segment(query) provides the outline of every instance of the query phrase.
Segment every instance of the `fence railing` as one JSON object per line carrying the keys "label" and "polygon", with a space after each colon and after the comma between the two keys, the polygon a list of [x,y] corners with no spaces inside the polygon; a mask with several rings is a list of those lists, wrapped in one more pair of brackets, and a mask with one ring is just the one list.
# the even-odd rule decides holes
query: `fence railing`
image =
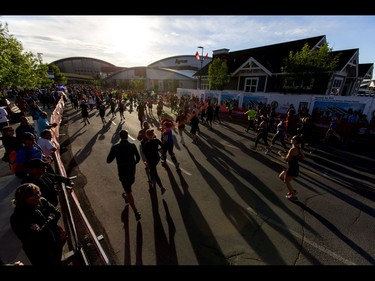
{"label": "fence railing", "polygon": [[[60,203],[60,207],[64,224],[64,228],[69,235],[67,243],[64,250],[64,259],[73,265],[111,265],[110,261],[88,220],[73,189],[61,182]],[[65,177],[67,177],[66,171],[60,156],[59,131],[63,116],[65,102],[62,97],[51,115],[50,122],[59,124],[53,132],[52,139],[58,148],[55,154],[55,165],[56,173]]]}

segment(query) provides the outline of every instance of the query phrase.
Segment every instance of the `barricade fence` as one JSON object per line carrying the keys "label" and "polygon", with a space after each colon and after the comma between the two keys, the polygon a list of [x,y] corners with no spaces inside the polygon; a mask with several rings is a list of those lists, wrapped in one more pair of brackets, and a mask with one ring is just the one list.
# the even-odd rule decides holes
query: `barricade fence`
{"label": "barricade fence", "polygon": [[[60,202],[60,208],[62,215],[64,225],[63,226],[68,234],[68,240],[64,250],[64,259],[68,261],[73,265],[111,265],[110,262],[86,216],[80,205],[79,201],[73,189],[61,182],[60,190],[61,190],[59,198]],[[68,177],[64,165],[61,160],[59,139],[60,133],[60,125],[63,119],[63,115],[65,103],[62,97],[50,117],[50,123],[56,123],[59,125],[52,132],[52,141],[56,144],[57,150],[54,159],[56,173],[65,177]]]}

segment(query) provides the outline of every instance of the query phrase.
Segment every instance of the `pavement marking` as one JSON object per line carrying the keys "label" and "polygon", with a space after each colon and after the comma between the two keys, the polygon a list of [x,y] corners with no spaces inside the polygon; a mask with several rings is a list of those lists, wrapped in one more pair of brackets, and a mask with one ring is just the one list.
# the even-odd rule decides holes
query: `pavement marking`
{"label": "pavement marking", "polygon": [[184,169],[180,167],[180,170],[186,174],[187,175],[191,176],[192,174],[187,171]]}
{"label": "pavement marking", "polygon": [[283,229],[287,231],[297,238],[302,240],[304,242],[326,254],[339,261],[346,265],[356,265],[355,263],[351,261],[344,258],[328,249],[310,240],[296,232],[286,227],[266,216],[259,213],[255,212],[255,210],[248,206],[247,210],[251,213],[255,215],[260,217],[266,221]]}
{"label": "pavement marking", "polygon": [[[184,169],[180,167],[180,170],[186,174],[187,175],[191,176],[192,174],[187,171]],[[175,164],[171,161],[167,159],[166,161],[170,164],[173,165]]]}

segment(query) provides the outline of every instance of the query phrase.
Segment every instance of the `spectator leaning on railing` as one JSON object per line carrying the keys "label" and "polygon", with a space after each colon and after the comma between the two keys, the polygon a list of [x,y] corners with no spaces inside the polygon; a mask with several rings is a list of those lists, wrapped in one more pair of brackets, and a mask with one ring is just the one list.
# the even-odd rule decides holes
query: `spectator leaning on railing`
{"label": "spectator leaning on railing", "polygon": [[0,106],[0,130],[4,127],[9,126],[8,112],[6,110],[3,106]]}

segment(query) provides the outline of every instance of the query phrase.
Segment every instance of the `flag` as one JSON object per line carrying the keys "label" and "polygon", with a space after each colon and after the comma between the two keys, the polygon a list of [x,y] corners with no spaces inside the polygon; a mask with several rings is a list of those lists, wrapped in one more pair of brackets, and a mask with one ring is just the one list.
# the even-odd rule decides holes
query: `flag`
{"label": "flag", "polygon": [[205,57],[206,58],[208,58],[208,52]]}
{"label": "flag", "polygon": [[198,59],[199,61],[199,55],[198,50],[195,55],[197,61]]}

